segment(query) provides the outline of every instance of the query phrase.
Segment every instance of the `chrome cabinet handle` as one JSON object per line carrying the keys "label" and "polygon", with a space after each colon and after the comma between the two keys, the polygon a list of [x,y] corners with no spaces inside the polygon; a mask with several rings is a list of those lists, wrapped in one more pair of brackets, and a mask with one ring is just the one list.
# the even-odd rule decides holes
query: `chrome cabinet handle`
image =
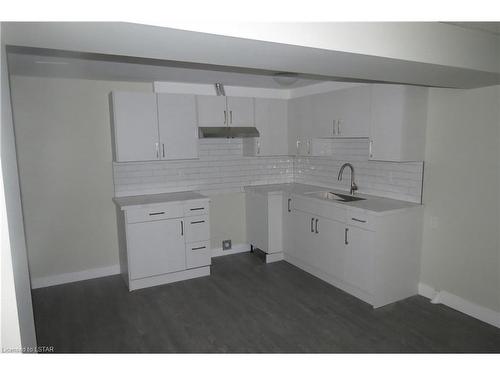
{"label": "chrome cabinet handle", "polygon": [[319,233],[318,226],[319,219],[316,219],[315,224],[315,233],[317,234]]}
{"label": "chrome cabinet handle", "polygon": [[311,218],[311,228],[310,228],[312,233],[314,233],[313,224],[314,226],[314,218]]}
{"label": "chrome cabinet handle", "polygon": [[373,158],[372,145],[373,147],[373,140],[370,140],[369,143],[369,157],[372,158]]}
{"label": "chrome cabinet handle", "polygon": [[339,136],[341,133],[340,126],[341,120],[337,120],[337,132]]}
{"label": "chrome cabinet handle", "polygon": [[229,111],[230,115],[230,124],[232,124],[233,120],[233,116],[232,115],[233,111],[231,110]]}
{"label": "chrome cabinet handle", "polygon": [[184,227],[182,219],[180,222],[181,226],[181,236],[185,235],[184,234]]}
{"label": "chrome cabinet handle", "polygon": [[300,145],[301,141],[300,143],[299,137],[297,137],[296,144],[296,154],[299,155],[299,149]]}
{"label": "chrome cabinet handle", "polygon": [[259,156],[260,152],[260,141],[257,141],[257,153]]}
{"label": "chrome cabinet handle", "polygon": [[197,247],[191,249],[193,250],[199,250],[204,249],[207,247],[205,246],[200,246],[202,247]]}
{"label": "chrome cabinet handle", "polygon": [[291,198],[288,198],[288,201],[287,206],[288,212],[291,212],[291,206],[290,208],[291,204]]}
{"label": "chrome cabinet handle", "polygon": [[311,152],[311,141],[309,140],[307,140],[307,154],[309,154],[310,156]]}
{"label": "chrome cabinet handle", "polygon": [[336,134],[336,121],[335,118],[332,122],[333,126],[332,127],[332,133],[334,137]]}
{"label": "chrome cabinet handle", "polygon": [[165,212],[163,211],[161,212],[157,212],[149,213],[149,216],[152,216],[165,214]]}
{"label": "chrome cabinet handle", "polygon": [[346,245],[350,244],[348,242],[348,230],[350,229],[346,228],[345,229],[345,236],[344,241],[345,239],[345,245]]}
{"label": "chrome cabinet handle", "polygon": [[159,144],[157,141],[155,144],[156,158],[159,159]]}
{"label": "chrome cabinet handle", "polygon": [[363,220],[355,218],[350,218],[354,221],[356,221],[362,223],[366,223],[366,220]]}
{"label": "chrome cabinet handle", "polygon": [[224,123],[226,126],[227,122],[227,111],[226,110],[222,111],[224,112]]}
{"label": "chrome cabinet handle", "polygon": [[190,208],[190,211],[195,211],[202,210],[205,208],[203,207],[198,207],[196,208]]}
{"label": "chrome cabinet handle", "polygon": [[162,150],[163,158],[165,158],[165,146],[163,142],[162,144]]}

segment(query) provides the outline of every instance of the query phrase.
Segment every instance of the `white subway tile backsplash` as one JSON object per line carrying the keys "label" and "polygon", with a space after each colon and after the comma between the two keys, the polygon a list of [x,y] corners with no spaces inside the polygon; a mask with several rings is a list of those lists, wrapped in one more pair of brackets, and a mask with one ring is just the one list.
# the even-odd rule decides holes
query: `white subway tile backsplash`
{"label": "white subway tile backsplash", "polygon": [[351,140],[325,139],[313,141],[313,154],[322,156],[298,157],[283,156],[277,157],[242,157],[242,139],[201,139],[199,143],[199,160],[161,161],[135,163],[113,163],[115,190],[115,196],[149,194],[187,190],[198,190],[207,195],[242,191],[245,185],[297,182],[348,190],[350,178],[348,169],[342,182],[337,181],[337,175],[341,165],[345,162],[351,162],[355,168],[357,182],[360,192],[420,203],[423,168],[423,163],[397,163],[368,161],[368,143],[367,139]]}

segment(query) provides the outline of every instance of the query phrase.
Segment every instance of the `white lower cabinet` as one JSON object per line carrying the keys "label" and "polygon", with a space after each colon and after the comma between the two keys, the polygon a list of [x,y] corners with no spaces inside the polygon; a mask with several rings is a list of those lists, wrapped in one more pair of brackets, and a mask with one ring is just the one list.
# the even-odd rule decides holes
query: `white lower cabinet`
{"label": "white lower cabinet", "polygon": [[318,227],[317,242],[318,245],[314,255],[315,261],[315,266],[324,272],[329,273],[336,277],[341,278],[343,277],[346,264],[346,253],[342,241],[337,240],[344,235],[344,224],[337,221],[325,218],[316,218]]}
{"label": "white lower cabinet", "polygon": [[182,270],[186,268],[186,263],[184,245],[184,239],[181,232],[182,228],[182,219],[171,219],[149,222],[135,223],[127,225],[128,250],[130,265],[129,274],[132,279],[137,279]]}
{"label": "white lower cabinet", "polygon": [[289,262],[361,299],[375,307],[379,307],[417,294],[420,263],[420,248],[422,221],[422,214],[420,206],[383,215],[377,215],[364,210],[332,204],[301,196],[291,195],[291,209],[284,214],[284,259]]}
{"label": "white lower cabinet", "polygon": [[[117,208],[121,272],[130,290],[142,288],[202,276],[210,275],[211,254],[209,228],[209,199],[197,200],[149,205],[142,205],[136,208],[132,207],[121,210]],[[193,217],[192,213],[204,213]]]}

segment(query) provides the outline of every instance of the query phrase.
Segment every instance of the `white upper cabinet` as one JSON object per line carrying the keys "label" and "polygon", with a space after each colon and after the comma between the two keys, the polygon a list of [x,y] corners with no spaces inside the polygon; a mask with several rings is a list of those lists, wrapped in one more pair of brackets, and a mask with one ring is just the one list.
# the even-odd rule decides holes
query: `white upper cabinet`
{"label": "white upper cabinet", "polygon": [[370,131],[370,159],[375,160],[403,162],[408,161],[423,161],[425,150],[425,134],[427,118],[427,102],[428,90],[422,87],[395,85],[387,85],[377,84],[371,86],[371,108]]}
{"label": "white upper cabinet", "polygon": [[369,86],[361,86],[352,88],[339,90],[315,95],[311,96],[312,100],[312,126],[315,137],[325,138],[328,137],[369,137],[370,107],[370,91]]}
{"label": "white upper cabinet", "polygon": [[198,125],[204,127],[218,127],[227,125],[228,121],[228,115],[226,105],[226,97],[222,96],[206,95],[197,95],[196,97],[198,117]]}
{"label": "white upper cabinet", "polygon": [[259,132],[260,137],[256,138],[245,138],[243,141],[243,154],[246,156],[271,156],[288,155],[288,141],[287,136],[288,132],[287,121],[287,100],[281,99],[277,99],[255,98],[255,125]]}
{"label": "white upper cabinet", "polygon": [[158,94],[158,108],[159,130],[161,159],[165,160],[176,159],[191,159],[198,158],[198,131],[196,123],[196,104],[194,95],[184,94]]}
{"label": "white upper cabinet", "polygon": [[113,155],[115,161],[125,162],[130,161],[141,161],[158,160],[159,156],[158,141],[158,125],[156,95],[153,93],[141,92],[113,92],[111,96],[112,114]]}
{"label": "white upper cabinet", "polygon": [[250,127],[255,126],[254,98],[246,97],[234,97],[203,95],[197,95],[198,125],[204,127],[238,126],[245,127]]}
{"label": "white upper cabinet", "polygon": [[339,100],[336,109],[338,109],[337,122],[336,136],[341,137],[369,137],[370,109],[370,90],[369,86],[361,86],[348,89],[340,90],[338,92],[338,98]]}
{"label": "white upper cabinet", "polygon": [[288,147],[289,155],[311,155],[312,138],[320,136],[314,130],[312,126],[312,96],[304,96],[288,100],[288,120],[289,124],[288,135]]}
{"label": "white upper cabinet", "polygon": [[254,98],[248,97],[233,97],[229,96],[225,98],[227,99],[228,120],[228,125],[236,127],[251,127],[255,126],[255,117]]}
{"label": "white upper cabinet", "polygon": [[161,94],[137,92],[112,92],[111,96],[112,106],[112,116],[114,160],[118,162],[183,159],[198,158],[198,137],[197,133],[195,95],[181,94]]}

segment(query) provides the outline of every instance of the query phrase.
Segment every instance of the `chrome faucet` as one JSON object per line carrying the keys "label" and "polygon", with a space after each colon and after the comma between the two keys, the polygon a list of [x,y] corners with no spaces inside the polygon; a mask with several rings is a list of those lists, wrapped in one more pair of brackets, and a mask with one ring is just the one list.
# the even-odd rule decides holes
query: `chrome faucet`
{"label": "chrome faucet", "polygon": [[350,190],[350,194],[352,195],[359,189],[354,181],[355,175],[354,168],[351,163],[346,163],[342,165],[339,171],[338,178],[339,181],[342,181],[342,177],[343,173],[345,167],[349,167],[351,170],[351,175]]}

